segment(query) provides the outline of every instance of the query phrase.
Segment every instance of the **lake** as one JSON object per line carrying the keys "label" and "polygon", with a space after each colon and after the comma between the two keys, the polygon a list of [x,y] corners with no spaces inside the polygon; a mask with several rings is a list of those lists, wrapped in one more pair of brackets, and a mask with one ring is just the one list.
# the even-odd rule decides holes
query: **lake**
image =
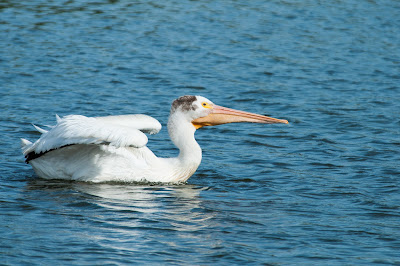
{"label": "lake", "polygon": [[[0,256],[2,265],[116,265],[139,264],[207,265],[353,265],[400,264],[400,2],[395,0],[303,1],[292,0],[252,1],[79,1],[1,1],[0,7],[0,122],[3,142],[0,148]],[[203,150],[203,161],[196,173],[184,184],[116,183],[89,183],[39,179],[25,161],[20,149],[20,137],[35,141],[39,136],[30,123],[42,126],[55,125],[55,115],[77,114],[95,116],[143,113],[158,119],[164,127],[160,133],[149,137],[148,146],[159,156],[176,156],[178,152],[169,139],[166,127],[171,102],[181,95],[203,95],[219,105],[289,120],[290,125],[230,124],[200,129],[196,133],[196,138]]]}

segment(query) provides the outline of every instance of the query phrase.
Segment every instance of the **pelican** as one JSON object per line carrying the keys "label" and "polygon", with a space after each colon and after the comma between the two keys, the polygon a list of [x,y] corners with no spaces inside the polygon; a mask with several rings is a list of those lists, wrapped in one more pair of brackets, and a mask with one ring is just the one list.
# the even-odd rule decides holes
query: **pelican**
{"label": "pelican", "polygon": [[171,140],[179,150],[179,155],[174,158],[159,158],[146,146],[148,139],[145,133],[156,134],[161,130],[161,124],[154,118],[143,114],[97,117],[87,117],[80,115],[69,115],[62,118],[56,116],[57,123],[48,130],[43,129],[33,125],[42,135],[33,143],[25,139],[21,139],[22,150],[26,160],[32,167],[39,177],[47,179],[62,179],[95,182],[117,181],[126,182],[157,182],[178,183],[187,181],[196,171],[201,162],[202,156],[202,151],[194,136],[196,130],[202,127],[238,122],[267,123],[288,123],[288,121],[219,106],[201,96],[183,96],[173,101],[168,122],[168,130]]}

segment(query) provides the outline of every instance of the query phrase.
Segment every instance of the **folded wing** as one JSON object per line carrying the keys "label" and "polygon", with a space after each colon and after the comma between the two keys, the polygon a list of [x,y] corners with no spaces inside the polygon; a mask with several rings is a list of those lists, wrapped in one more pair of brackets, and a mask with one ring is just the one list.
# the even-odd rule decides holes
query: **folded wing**
{"label": "folded wing", "polygon": [[40,154],[55,149],[74,144],[105,144],[117,147],[127,147],[127,146],[139,148],[145,146],[149,140],[143,132],[153,134],[158,133],[161,128],[161,124],[155,119],[149,116],[140,114],[136,115],[127,115],[99,117],[87,117],[79,115],[72,115],[66,116],[61,119],[57,118],[57,124],[48,131],[40,129],[39,132],[43,133],[37,141],[26,145],[22,148],[24,155],[31,153]]}

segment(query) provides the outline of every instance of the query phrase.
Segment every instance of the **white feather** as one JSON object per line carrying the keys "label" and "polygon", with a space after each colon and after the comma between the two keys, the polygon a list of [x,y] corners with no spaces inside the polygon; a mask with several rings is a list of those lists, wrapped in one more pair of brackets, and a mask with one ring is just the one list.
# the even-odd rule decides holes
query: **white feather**
{"label": "white feather", "polygon": [[49,131],[41,129],[35,126],[36,129],[44,134],[40,137],[36,142],[29,146],[25,146],[24,151],[25,155],[33,151],[39,153],[58,148],[72,144],[108,144],[117,147],[127,147],[129,146],[138,148],[146,145],[148,141],[147,136],[142,131],[156,133],[161,129],[161,124],[155,119],[149,116],[143,115],[110,116],[104,117],[91,118],[79,115],[70,115],[61,119],[57,116],[57,124]]}
{"label": "white feather", "polygon": [[39,132],[43,134],[48,132],[48,131],[43,129],[39,127],[34,124],[32,124],[35,129]]}
{"label": "white feather", "polygon": [[21,138],[21,148],[23,148],[27,146],[32,144],[33,143],[26,139],[22,138]]}
{"label": "white feather", "polygon": [[102,122],[112,125],[128,126],[132,128],[134,128],[146,133],[154,134],[158,133],[161,129],[162,127],[158,120],[154,119],[153,117],[141,114],[136,114],[134,115],[124,115],[114,116],[96,117],[96,119]]}

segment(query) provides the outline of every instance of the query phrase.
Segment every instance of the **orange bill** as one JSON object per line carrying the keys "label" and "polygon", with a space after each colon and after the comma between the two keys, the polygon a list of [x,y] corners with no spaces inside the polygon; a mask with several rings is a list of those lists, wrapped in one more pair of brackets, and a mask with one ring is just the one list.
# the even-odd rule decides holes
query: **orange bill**
{"label": "orange bill", "polygon": [[213,105],[212,111],[209,115],[204,117],[198,118],[192,121],[192,123],[196,128],[196,129],[200,128],[204,126],[211,126],[229,123],[245,122],[258,123],[264,123],[268,124],[279,123],[289,124],[287,120],[279,119],[248,112],[232,109],[216,105]]}

